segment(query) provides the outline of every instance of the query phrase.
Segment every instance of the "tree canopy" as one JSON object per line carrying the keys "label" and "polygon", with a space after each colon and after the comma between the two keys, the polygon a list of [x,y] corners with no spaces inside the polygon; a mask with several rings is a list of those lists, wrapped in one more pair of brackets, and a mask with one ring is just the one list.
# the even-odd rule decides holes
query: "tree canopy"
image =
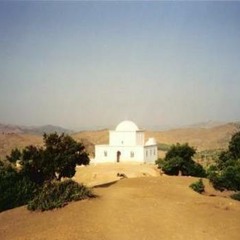
{"label": "tree canopy", "polygon": [[216,164],[209,169],[209,178],[215,188],[222,191],[222,190],[226,189],[231,190],[240,191],[240,132],[236,132],[232,137],[229,143],[228,149],[227,150],[222,152],[216,162]]}
{"label": "tree canopy", "polygon": [[[74,182],[72,180],[67,183],[64,181],[59,181],[65,177],[70,178],[74,176],[76,165],[85,165],[89,164],[89,160],[88,155],[85,151],[85,147],[81,143],[77,142],[70,136],[62,134],[52,133],[54,134],[44,134],[43,139],[44,145],[41,147],[30,145],[26,147],[21,151],[18,149],[13,149],[10,155],[6,157],[6,161],[0,161],[0,211],[23,205],[28,203],[31,210],[39,209],[44,210],[65,206],[67,202],[82,199],[89,197],[90,190],[85,187]],[[16,163],[20,164],[20,169]]]}
{"label": "tree canopy", "polygon": [[21,170],[25,175],[29,176],[32,181],[38,184],[56,179],[57,180],[61,180],[61,178],[66,177],[70,178],[74,176],[75,170],[76,165],[85,165],[89,164],[89,159],[88,155],[85,151],[85,147],[81,143],[77,142],[71,137],[67,135],[63,134],[59,135],[57,133],[45,134],[43,136],[44,147],[39,147],[31,145],[24,148],[22,152],[17,149],[13,150],[10,156],[6,158],[13,162],[20,159]]}
{"label": "tree canopy", "polygon": [[165,158],[157,161],[158,166],[163,170],[163,172],[169,175],[178,175],[180,174],[184,176],[196,176],[203,177],[205,176],[205,172],[202,166],[194,161],[193,157],[196,152],[194,148],[190,146],[186,143],[185,144],[181,144],[177,143],[176,145],[172,145],[166,154]]}

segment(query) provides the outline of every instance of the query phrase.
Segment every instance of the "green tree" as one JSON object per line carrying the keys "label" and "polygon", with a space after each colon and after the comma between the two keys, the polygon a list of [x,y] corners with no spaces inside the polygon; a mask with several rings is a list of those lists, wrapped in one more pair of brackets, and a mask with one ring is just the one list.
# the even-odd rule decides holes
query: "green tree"
{"label": "green tree", "polygon": [[17,148],[16,148],[12,150],[10,155],[7,155],[6,158],[9,162],[13,163],[17,163],[15,162],[21,159],[21,151]]}
{"label": "green tree", "polygon": [[181,144],[177,143],[176,145],[172,145],[167,153],[166,152],[165,160],[167,160],[177,156],[185,160],[186,161],[191,161],[192,159],[192,158],[196,152],[196,150],[192,147],[190,147],[187,143],[183,144]]}
{"label": "green tree", "polygon": [[229,145],[227,150],[222,152],[216,162],[216,165],[210,169],[209,170],[209,178],[214,187],[215,188],[222,191],[225,189],[237,191],[240,191],[240,132],[236,132],[232,137],[229,143]]}
{"label": "green tree", "polygon": [[239,159],[240,157],[240,131],[236,133],[232,136],[232,137],[229,143],[229,152],[233,155],[234,159]]}
{"label": "green tree", "polygon": [[205,171],[201,165],[195,162],[192,158],[196,151],[193,147],[190,147],[187,143],[182,145],[178,143],[179,144],[173,145],[171,146],[164,159],[156,162],[158,165],[163,171],[165,173],[169,175],[179,175],[181,172],[181,175],[186,176],[197,176],[202,177],[206,176]]}
{"label": "green tree", "polygon": [[[60,181],[64,176],[69,178],[74,177],[76,165],[85,165],[89,164],[89,158],[83,145],[67,135],[54,133],[52,134],[44,134],[43,138],[44,142],[43,147],[38,147],[31,145],[26,147],[21,151],[17,149],[12,150],[11,154],[7,157],[7,161],[4,162],[0,161],[0,211],[23,205],[29,203],[30,209],[34,210],[35,209],[45,209],[43,205],[48,203],[49,209],[61,206],[65,206],[69,201],[83,199],[90,196],[91,191],[83,186],[72,181],[65,183],[65,181]],[[21,167],[18,169],[11,163],[15,163],[19,159]],[[48,186],[53,186],[49,190]]]}
{"label": "green tree", "polygon": [[37,186],[26,176],[25,176],[17,171],[10,165],[2,165],[0,168],[0,212],[9,209],[26,204],[29,200],[33,198],[34,194],[37,189]]}
{"label": "green tree", "polygon": [[49,181],[56,180],[60,181],[64,177],[70,178],[74,176],[75,170],[76,165],[85,165],[89,164],[89,159],[88,155],[85,151],[85,147],[80,143],[76,142],[73,138],[69,136],[64,134],[59,135],[56,133],[51,134],[43,134],[44,147],[39,148],[34,146],[29,146],[24,149],[22,153],[22,159],[21,163],[22,167],[22,171],[31,178],[31,180],[39,184]]}

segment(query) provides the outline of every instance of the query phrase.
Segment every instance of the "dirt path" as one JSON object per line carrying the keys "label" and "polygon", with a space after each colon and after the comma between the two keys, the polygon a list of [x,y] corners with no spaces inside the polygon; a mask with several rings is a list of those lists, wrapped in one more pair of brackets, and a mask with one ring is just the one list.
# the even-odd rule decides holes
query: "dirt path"
{"label": "dirt path", "polygon": [[191,190],[188,185],[196,179],[185,177],[152,177],[125,179],[106,188],[98,188],[94,191],[100,196],[95,199],[82,201],[73,203],[62,209],[41,213],[32,213],[28,211],[23,207],[0,213],[0,240],[56,239],[60,240],[71,239],[91,240],[95,239],[110,240],[131,240],[188,239],[201,240],[205,239],[218,240],[224,239],[238,240],[240,232],[240,203],[233,200],[221,197],[212,197],[199,195]]}

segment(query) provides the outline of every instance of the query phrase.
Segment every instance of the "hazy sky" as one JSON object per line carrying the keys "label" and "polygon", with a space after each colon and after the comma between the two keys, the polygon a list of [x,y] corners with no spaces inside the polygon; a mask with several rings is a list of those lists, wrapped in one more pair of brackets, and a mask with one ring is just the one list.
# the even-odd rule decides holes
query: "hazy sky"
{"label": "hazy sky", "polygon": [[0,122],[27,125],[54,124],[73,129],[101,126],[113,126],[125,119],[134,120],[139,126],[186,124],[211,120],[226,121],[240,120],[240,2],[4,2],[0,1]]}

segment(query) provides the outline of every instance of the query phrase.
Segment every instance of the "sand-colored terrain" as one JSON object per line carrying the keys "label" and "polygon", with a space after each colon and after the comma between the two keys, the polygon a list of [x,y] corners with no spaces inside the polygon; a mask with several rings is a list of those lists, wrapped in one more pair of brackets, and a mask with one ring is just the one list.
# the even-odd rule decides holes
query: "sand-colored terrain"
{"label": "sand-colored terrain", "polygon": [[188,143],[198,149],[196,150],[198,151],[214,149],[220,149],[227,148],[229,142],[233,134],[240,130],[238,124],[231,123],[226,124],[210,128],[188,128],[174,129],[165,131],[155,132],[157,131],[146,132],[146,138],[151,136],[156,138],[157,142],[161,143],[170,144],[175,144],[176,142],[183,143]]}
{"label": "sand-colored terrain", "polygon": [[[158,143],[173,144],[177,143],[177,142],[181,143],[185,143],[187,142],[191,145],[197,148],[198,151],[213,149],[219,149],[227,147],[232,135],[237,131],[239,131],[239,124],[231,123],[226,124],[209,128],[203,128],[199,127],[191,128],[182,128],[163,131],[146,131],[145,135],[145,139],[148,139],[150,137],[154,137]],[[91,131],[81,132],[71,135],[76,139],[80,140],[86,138],[91,142],[95,144],[107,144],[109,139],[108,138],[108,134],[109,134],[107,130],[103,130],[101,131]]]}
{"label": "sand-colored terrain", "polygon": [[[240,202],[221,196],[207,196],[201,195],[195,192],[188,187],[190,183],[196,181],[196,178],[188,177],[148,176],[144,176],[143,172],[156,175],[155,169],[144,165],[130,165],[126,166],[119,164],[113,165],[78,169],[78,173],[76,177],[79,181],[81,177],[87,181],[92,181],[94,174],[96,179],[101,180],[101,175],[106,182],[106,176],[114,176],[116,172],[120,170],[128,175],[140,174],[143,177],[132,178],[125,178],[115,183],[102,187],[95,188],[94,191],[98,196],[98,198],[71,203],[64,208],[47,212],[30,212],[24,207],[22,207],[0,213],[0,240],[39,240],[47,239],[56,240],[73,239],[90,240],[96,239],[101,240],[154,240],[165,239],[224,240],[228,239],[235,240],[239,240],[240,228],[239,220],[240,218]],[[207,194],[217,194],[208,184],[205,179]],[[86,170],[86,176],[81,176],[84,175],[84,170]]]}
{"label": "sand-colored terrain", "polygon": [[156,165],[149,164],[129,163],[118,163],[114,164],[108,163],[99,164],[94,165],[82,166],[78,167],[75,175],[73,179],[78,182],[86,185],[90,187],[95,187],[104,184],[112,183],[124,178],[132,178],[152,176],[153,177],[160,176],[161,174],[159,170]]}
{"label": "sand-colored terrain", "polygon": [[[192,146],[196,147],[198,151],[216,149],[222,149],[227,147],[232,135],[237,131],[239,131],[239,124],[232,123],[228,123],[223,125],[210,128],[188,128],[176,129],[164,131],[146,131],[145,135],[145,139],[148,139],[150,137],[154,137],[158,143],[162,143],[167,144],[184,143],[188,142]],[[35,145],[42,145],[42,136],[19,133],[17,130],[16,132],[6,133],[0,133],[0,157],[4,158],[6,154],[9,154],[13,148],[17,147],[21,149],[22,148],[30,144]],[[71,135],[75,140],[83,142],[86,146],[87,150],[92,158],[94,155],[94,144],[108,144],[109,138],[109,134],[108,130],[100,130],[98,131],[86,131],[75,133]]]}
{"label": "sand-colored terrain", "polygon": [[42,136],[25,134],[12,133],[4,134],[0,133],[0,157],[4,157],[8,154],[10,154],[11,150],[15,148],[23,149],[25,147],[29,145],[32,145],[39,146],[43,144]]}

